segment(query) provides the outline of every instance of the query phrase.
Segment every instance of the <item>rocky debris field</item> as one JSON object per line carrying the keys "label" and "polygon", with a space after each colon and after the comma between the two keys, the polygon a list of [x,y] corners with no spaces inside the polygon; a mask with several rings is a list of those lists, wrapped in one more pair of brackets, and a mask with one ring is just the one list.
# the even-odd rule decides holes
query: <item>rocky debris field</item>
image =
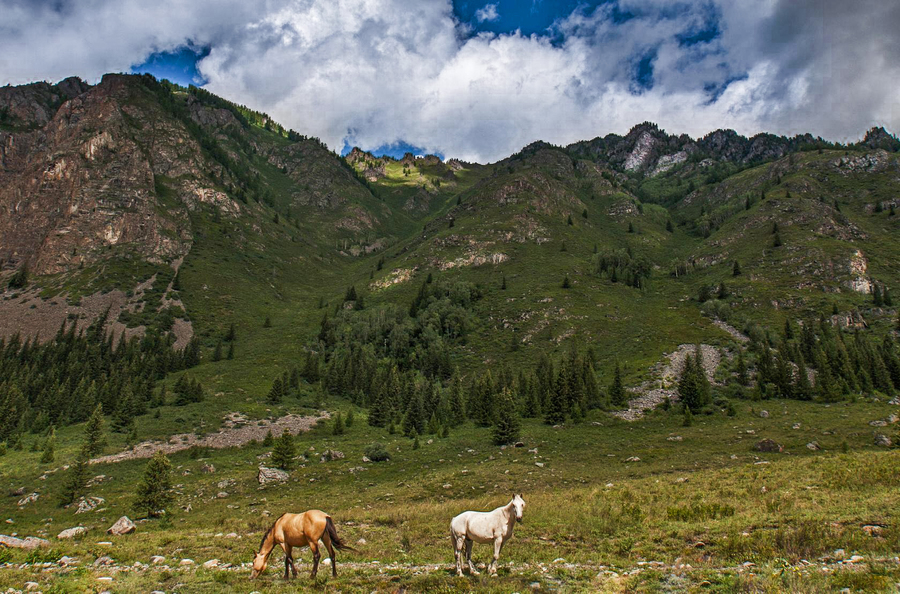
{"label": "rocky debris field", "polygon": [[330,418],[329,412],[321,411],[318,416],[303,416],[290,414],[272,421],[268,420],[250,421],[238,413],[229,413],[225,418],[224,427],[215,433],[201,437],[193,433],[177,434],[169,438],[168,442],[154,441],[141,442],[130,449],[116,454],[99,457],[91,460],[93,464],[118,462],[131,459],[150,458],[158,451],[170,454],[196,446],[205,448],[220,449],[243,446],[253,440],[262,441],[270,430],[274,436],[280,435],[286,428],[293,435],[310,430],[321,420]]}
{"label": "rocky debris field", "polygon": [[[659,405],[667,398],[673,402],[678,400],[677,383],[687,357],[694,354],[697,345],[689,344],[682,344],[672,353],[667,356],[661,368],[657,365],[658,373],[656,378],[645,382],[630,391],[637,396],[631,399],[627,410],[617,411],[611,414],[619,418],[630,421],[637,420],[643,416],[643,411],[654,408]],[[701,344],[701,348],[704,370],[710,382],[713,382],[713,377],[721,359],[721,354],[718,348],[711,345]]]}

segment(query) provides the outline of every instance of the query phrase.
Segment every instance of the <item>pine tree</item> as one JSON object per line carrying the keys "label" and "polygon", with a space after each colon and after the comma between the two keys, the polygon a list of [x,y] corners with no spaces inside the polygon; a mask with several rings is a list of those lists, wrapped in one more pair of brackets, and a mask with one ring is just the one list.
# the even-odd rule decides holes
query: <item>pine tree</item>
{"label": "pine tree", "polygon": [[613,381],[609,389],[609,395],[612,405],[620,408],[628,405],[628,396],[623,386],[620,367],[617,361],[615,368]]}
{"label": "pine tree", "polygon": [[566,275],[561,285],[563,289],[568,289],[571,287],[571,283],[568,275]]}
{"label": "pine tree", "polygon": [[466,418],[466,411],[465,402],[463,394],[462,382],[459,376],[459,372],[457,369],[451,381],[449,401],[450,422],[454,427],[458,426],[464,422]]}
{"label": "pine tree", "polygon": [[589,218],[588,217],[588,210],[585,208],[584,208],[582,213],[582,217],[585,219]]}
{"label": "pine tree", "polygon": [[501,290],[506,290],[507,288],[506,276],[504,275],[502,278]]}
{"label": "pine tree", "polygon": [[63,483],[63,488],[59,498],[60,505],[68,505],[85,492],[87,482],[89,479],[89,470],[88,463],[91,456],[88,452],[88,443],[87,441],[80,450],[76,460],[70,465]]}
{"label": "pine tree", "polygon": [[142,481],[137,488],[137,497],[134,503],[134,508],[139,512],[143,512],[149,517],[156,517],[160,515],[174,498],[172,487],[171,475],[172,469],[170,461],[162,451],[157,451],[147,464]]}
{"label": "pine tree", "polygon": [[634,233],[635,231],[634,227],[632,222],[629,222],[628,227],[628,233]]}
{"label": "pine tree", "polygon": [[228,361],[229,360],[233,360],[234,359],[235,351],[235,347],[234,342],[230,342],[229,345],[227,356]]}
{"label": "pine tree", "polygon": [[225,342],[233,342],[236,337],[236,332],[234,323],[232,322],[229,327],[224,338]]}
{"label": "pine tree", "polygon": [[272,464],[276,467],[286,471],[290,470],[294,463],[293,459],[295,455],[295,447],[292,435],[288,429],[284,429],[281,437],[277,439],[274,445],[271,458]]}
{"label": "pine tree", "polygon": [[447,438],[448,438],[450,434],[449,427],[448,425],[444,425],[441,432],[441,437],[446,439]]}
{"label": "pine tree", "polygon": [[420,393],[416,392],[410,400],[403,419],[402,428],[403,434],[410,437],[414,434],[420,434],[424,432],[426,423],[423,403]]}
{"label": "pine tree", "polygon": [[271,317],[267,315],[265,318],[263,326],[265,328],[270,328],[272,327],[272,323],[270,318]]}
{"label": "pine tree", "polygon": [[368,415],[368,425],[376,427],[385,427],[392,419],[392,412],[386,389],[380,389],[374,402],[370,407]]}
{"label": "pine tree", "polygon": [[879,285],[875,283],[873,290],[873,305],[876,307],[881,307],[883,304],[883,299],[881,289]]}
{"label": "pine tree", "polygon": [[42,455],[40,459],[40,463],[45,464],[53,462],[55,458],[56,434],[55,427],[51,429],[50,434],[44,444]]}
{"label": "pine tree", "polygon": [[439,433],[440,429],[440,423],[438,422],[436,414],[432,413],[426,428],[427,433],[431,435],[435,435]]}
{"label": "pine tree", "polygon": [[346,429],[350,429],[353,425],[355,418],[354,412],[352,408],[348,412],[345,424]]}
{"label": "pine tree", "polygon": [[104,421],[102,408],[102,404],[97,404],[93,412],[85,425],[85,442],[84,447],[88,457],[93,457],[101,453],[103,448],[106,444],[106,439],[104,433]]}
{"label": "pine tree", "polygon": [[575,225],[574,224],[571,214],[569,214],[567,218],[567,225],[571,226]]}
{"label": "pine tree", "polygon": [[219,362],[222,358],[222,342],[220,339],[217,343],[212,356],[212,362]]}
{"label": "pine tree", "polygon": [[884,306],[888,307],[892,307],[893,305],[891,294],[889,290],[885,287],[883,291],[883,302]]}
{"label": "pine tree", "polygon": [[345,428],[341,412],[338,412],[335,417],[333,424],[333,428],[332,433],[336,436],[344,434]]}
{"label": "pine tree", "polygon": [[267,402],[271,404],[278,404],[282,402],[284,394],[284,387],[281,378],[276,378],[268,394],[267,398]]}
{"label": "pine tree", "polygon": [[786,318],[785,322],[783,334],[785,340],[794,340],[794,334],[793,327],[791,323],[790,318]]}
{"label": "pine tree", "polygon": [[509,388],[505,388],[500,394],[496,400],[497,406],[496,419],[494,424],[492,437],[495,445],[507,445],[515,443],[519,436],[520,432],[520,423],[516,403],[516,398]]}
{"label": "pine tree", "polygon": [[690,427],[693,423],[693,415],[690,408],[687,406],[684,407],[682,426],[686,427]]}
{"label": "pine tree", "polygon": [[746,364],[744,357],[743,350],[739,350],[738,355],[737,362],[736,377],[737,381],[740,385],[745,386],[749,384],[748,370]]}
{"label": "pine tree", "polygon": [[741,271],[739,263],[736,259],[733,264],[733,271],[732,273],[734,277],[741,275]]}
{"label": "pine tree", "polygon": [[264,437],[262,441],[262,445],[265,447],[271,447],[274,443],[274,438],[272,433],[269,429],[267,433]]}
{"label": "pine tree", "polygon": [[781,240],[780,233],[776,233],[774,239],[773,243],[773,247],[779,247],[783,245]]}
{"label": "pine tree", "polygon": [[420,444],[418,432],[417,433],[414,429],[412,436],[413,440],[412,450],[416,450],[420,448]]}
{"label": "pine tree", "polygon": [[119,403],[114,412],[112,422],[112,427],[115,432],[120,433],[125,433],[129,432],[134,422],[135,412],[135,406],[133,394],[131,388],[126,385],[121,394]]}

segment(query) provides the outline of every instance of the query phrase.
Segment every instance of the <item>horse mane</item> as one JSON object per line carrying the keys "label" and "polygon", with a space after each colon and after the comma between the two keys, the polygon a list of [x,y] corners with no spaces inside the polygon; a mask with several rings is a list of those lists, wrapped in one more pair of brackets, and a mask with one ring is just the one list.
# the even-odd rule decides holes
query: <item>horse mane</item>
{"label": "horse mane", "polygon": [[280,519],[288,514],[284,513],[276,519],[271,526],[265,533],[260,543],[259,550],[261,551],[267,539],[274,529]]}

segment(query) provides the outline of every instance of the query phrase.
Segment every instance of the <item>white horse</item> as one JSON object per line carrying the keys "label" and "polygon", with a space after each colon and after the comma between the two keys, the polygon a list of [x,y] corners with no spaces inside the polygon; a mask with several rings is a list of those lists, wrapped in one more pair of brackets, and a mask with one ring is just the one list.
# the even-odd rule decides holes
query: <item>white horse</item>
{"label": "white horse", "polygon": [[501,549],[506,541],[512,537],[514,524],[522,521],[525,502],[521,496],[516,494],[508,504],[489,512],[466,511],[453,518],[451,522],[451,538],[454,548],[457,572],[458,577],[463,575],[462,562],[463,548],[470,573],[474,575],[478,574],[472,562],[471,555],[473,541],[484,544],[493,543],[494,548],[493,559],[488,569],[491,575],[496,575],[498,561]]}

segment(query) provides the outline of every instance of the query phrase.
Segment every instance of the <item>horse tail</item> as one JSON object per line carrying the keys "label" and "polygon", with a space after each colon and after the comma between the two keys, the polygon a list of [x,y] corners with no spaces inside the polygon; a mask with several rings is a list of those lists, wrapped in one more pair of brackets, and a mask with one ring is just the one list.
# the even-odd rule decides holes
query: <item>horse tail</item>
{"label": "horse tail", "polygon": [[338,537],[334,524],[330,516],[326,516],[326,530],[334,547],[341,551],[346,550],[355,551],[357,550],[349,546]]}

